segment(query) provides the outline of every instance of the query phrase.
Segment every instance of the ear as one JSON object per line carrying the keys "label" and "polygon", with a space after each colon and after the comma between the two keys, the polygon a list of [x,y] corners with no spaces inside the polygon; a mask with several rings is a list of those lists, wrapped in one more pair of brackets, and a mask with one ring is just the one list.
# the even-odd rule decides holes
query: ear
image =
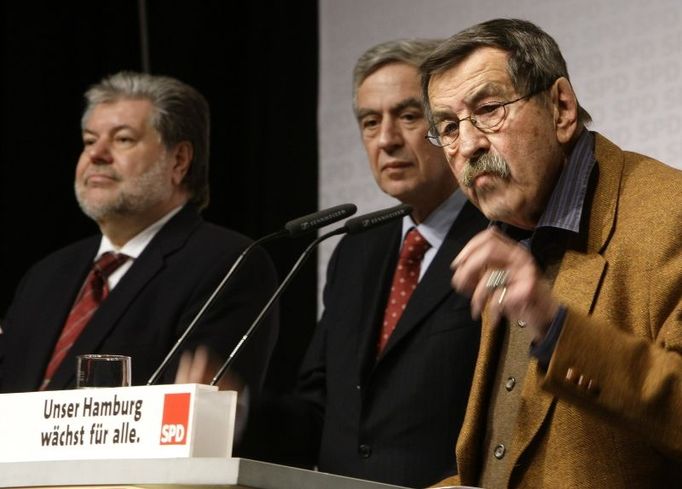
{"label": "ear", "polygon": [[579,125],[578,120],[578,102],[569,80],[564,77],[560,77],[555,82],[551,88],[550,93],[553,110],[555,128],[558,142],[562,144],[568,143],[576,133]]}
{"label": "ear", "polygon": [[172,180],[174,185],[179,186],[187,173],[193,159],[193,147],[189,141],[182,141],[175,146],[172,151],[173,162],[172,173]]}

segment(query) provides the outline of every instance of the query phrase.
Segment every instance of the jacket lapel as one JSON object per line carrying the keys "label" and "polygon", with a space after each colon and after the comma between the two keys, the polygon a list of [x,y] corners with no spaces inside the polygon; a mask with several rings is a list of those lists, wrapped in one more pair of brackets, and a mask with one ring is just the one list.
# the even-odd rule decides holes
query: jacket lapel
{"label": "jacket lapel", "polygon": [[[33,385],[37,389],[42,382],[46,367],[51,357],[55,345],[60,335],[69,312],[90,268],[99,243],[99,237],[93,237],[69,259],[60,265],[60,269],[54,274],[54,283],[60,285],[51,289],[49,294],[44,297],[45,302],[41,308],[41,312],[32,319],[40,322],[40,326],[36,329],[41,332],[32,339],[31,347],[22,352],[24,368],[20,374],[26,379],[22,381],[17,381],[17,385]],[[75,372],[75,362],[70,362],[70,369]],[[42,311],[49,311],[49,314],[42,314]]]}
{"label": "jacket lapel", "polygon": [[[606,263],[602,256],[596,253],[586,254],[569,249],[565,254],[561,264],[559,273],[553,287],[553,292],[556,297],[560,298],[561,302],[586,315],[589,315]],[[544,373],[535,359],[531,359],[523,388],[522,399],[517,418],[511,454],[512,460],[517,461],[530,444],[532,440],[539,432],[555,399],[555,398],[540,388]],[[581,284],[579,288],[575,286]]]}
{"label": "jacket lapel", "polygon": [[57,370],[51,383],[52,388],[62,388],[71,384],[75,377],[75,359],[78,354],[97,352],[99,347],[126,312],[144,287],[162,270],[167,255],[181,247],[194,229],[201,221],[193,206],[186,206],[167,223],[156,235],[95,313],[83,332],[78,338]]}
{"label": "jacket lapel", "polygon": [[473,205],[466,203],[453,223],[441,246],[426,272],[418,284],[406,307],[379,360],[390,354],[393,349],[438,306],[448,294],[453,292],[451,284],[452,272],[449,265],[466,243],[478,232],[484,228],[486,221]]}
{"label": "jacket lapel", "polygon": [[[590,207],[586,206],[585,211],[590,213],[586,239],[576,247],[566,250],[553,286],[553,294],[564,304],[586,315],[591,313],[607,262],[600,253],[606,245],[613,231],[623,166],[623,158],[619,149],[601,136],[597,135],[595,149],[597,168],[596,184]],[[514,464],[538,433],[555,399],[539,387],[545,374],[539,368],[536,359],[531,359],[522,395],[523,399],[518,415],[511,455]]]}
{"label": "jacket lapel", "polygon": [[366,293],[360,311],[363,311],[358,329],[358,381],[363,384],[376,363],[378,328],[382,320],[388,291],[397,259],[402,226],[401,220],[377,229],[375,239],[379,243],[385,243],[385,246],[364,246],[361,251],[362,265],[357,268],[366,271],[364,289]]}
{"label": "jacket lapel", "polygon": [[494,379],[493,374],[497,366],[499,349],[502,337],[502,325],[491,326],[487,310],[483,311],[480,346],[464,421],[456,445],[456,455],[458,470],[462,483],[471,484],[477,482],[480,465],[480,459],[486,426],[486,421],[489,407],[487,401]]}

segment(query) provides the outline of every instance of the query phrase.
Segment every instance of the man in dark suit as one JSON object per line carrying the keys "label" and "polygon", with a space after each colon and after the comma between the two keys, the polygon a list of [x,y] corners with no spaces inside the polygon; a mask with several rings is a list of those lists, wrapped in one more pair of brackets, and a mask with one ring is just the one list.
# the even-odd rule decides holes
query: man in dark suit
{"label": "man in dark suit", "polygon": [[[423,114],[417,66],[438,42],[421,40],[403,40],[376,45],[360,58],[354,71],[354,108],[376,183],[385,193],[414,208],[411,216],[362,234],[345,237],[336,248],[329,265],[324,295],[324,312],[304,360],[295,393],[284,399],[253,398],[243,441],[237,452],[242,456],[301,466],[315,466],[321,471],[407,486],[425,486],[455,471],[452,449],[461,425],[479,342],[479,323],[471,319],[467,299],[451,291],[449,264],[464,244],[487,224],[485,220],[460,192],[441,152],[426,141],[427,124]],[[382,330],[390,289],[404,237],[414,227],[430,245],[419,268],[420,279],[393,331],[385,334]]]}
{"label": "man in dark suit", "polygon": [[[87,106],[82,119],[84,147],[76,168],[75,191],[80,208],[99,225],[101,234],[63,248],[34,265],[22,279],[3,324],[3,349],[0,353],[0,392],[73,388],[76,356],[83,353],[112,353],[132,356],[132,384],[145,383],[189,324],[232,263],[250,241],[242,235],[203,221],[199,213],[208,204],[209,107],[204,97],[193,88],[173,78],[123,72],[106,78],[86,92]],[[222,356],[231,350],[276,286],[275,268],[262,249],[253,255],[211,307],[188,341],[187,348],[202,344]],[[274,313],[239,357],[234,367],[255,392],[260,388],[277,335],[277,322]],[[104,297],[98,307],[88,309],[85,326],[69,339],[77,304],[88,297],[93,265],[112,253],[121,258],[116,269],[107,276],[99,276],[101,289],[91,295]],[[164,379],[173,379],[175,369],[171,368]]]}

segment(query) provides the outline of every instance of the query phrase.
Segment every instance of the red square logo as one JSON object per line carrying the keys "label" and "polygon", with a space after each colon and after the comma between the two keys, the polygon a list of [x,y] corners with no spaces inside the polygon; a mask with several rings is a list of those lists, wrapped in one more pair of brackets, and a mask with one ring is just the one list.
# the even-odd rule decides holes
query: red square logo
{"label": "red square logo", "polygon": [[184,445],[187,441],[188,424],[191,393],[171,393],[165,394],[160,439],[160,445]]}

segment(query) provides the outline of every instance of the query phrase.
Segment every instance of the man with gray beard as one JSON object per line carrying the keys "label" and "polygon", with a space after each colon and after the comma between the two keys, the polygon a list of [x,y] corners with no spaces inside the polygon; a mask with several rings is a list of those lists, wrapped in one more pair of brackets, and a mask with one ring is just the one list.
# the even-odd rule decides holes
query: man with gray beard
{"label": "man with gray beard", "polygon": [[[97,224],[101,233],[58,250],[32,267],[22,279],[3,324],[3,349],[0,353],[0,392],[71,388],[75,382],[75,356],[85,353],[122,354],[132,356],[132,384],[145,384],[250,240],[237,233],[206,222],[199,215],[208,203],[209,106],[197,90],[175,79],[128,72],[122,72],[105,78],[85,93],[87,105],[82,120],[83,149],[76,168],[74,191],[81,210]],[[222,357],[233,348],[276,287],[275,269],[263,250],[257,249],[226,289],[222,291],[186,343],[188,349],[203,345]],[[234,368],[254,392],[260,390],[277,334],[276,312],[272,313],[242,352]],[[175,367],[167,369],[165,380],[173,380]]]}

